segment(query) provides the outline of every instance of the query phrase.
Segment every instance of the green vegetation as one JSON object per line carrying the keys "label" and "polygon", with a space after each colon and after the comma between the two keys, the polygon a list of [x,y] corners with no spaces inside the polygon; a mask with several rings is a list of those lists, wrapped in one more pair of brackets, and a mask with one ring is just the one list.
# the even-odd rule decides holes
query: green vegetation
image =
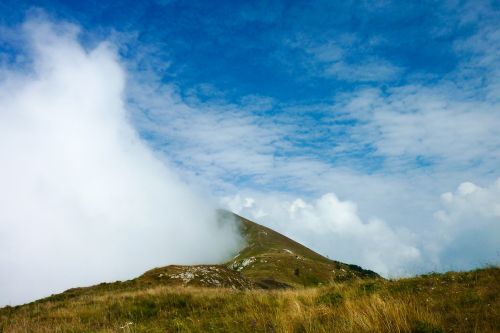
{"label": "green vegetation", "polygon": [[317,302],[319,304],[334,305],[341,304],[343,301],[343,297],[341,293],[337,292],[327,292],[322,294],[318,297]]}
{"label": "green vegetation", "polygon": [[277,233],[242,218],[240,226],[246,236],[248,244],[235,258],[223,265],[173,266],[152,269],[134,280],[101,284],[86,288],[76,288],[26,305],[0,308],[0,332],[224,332],[413,332],[428,333],[451,332],[500,332],[499,300],[500,284],[500,268],[493,267],[467,272],[434,273],[411,278],[387,280],[357,266],[332,261]]}

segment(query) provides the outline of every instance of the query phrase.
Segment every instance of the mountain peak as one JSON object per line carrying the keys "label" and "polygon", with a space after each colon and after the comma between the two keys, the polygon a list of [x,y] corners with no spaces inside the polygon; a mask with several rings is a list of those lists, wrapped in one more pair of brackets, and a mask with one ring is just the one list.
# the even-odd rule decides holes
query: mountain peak
{"label": "mountain peak", "polygon": [[358,278],[376,278],[380,277],[377,273],[360,267],[332,260],[319,254],[299,243],[273,230],[228,211],[219,211],[219,216],[225,220],[229,218],[234,220],[246,241],[246,246],[232,259],[226,263],[226,267],[239,272],[260,287],[265,288],[297,287],[312,286],[333,281],[341,281]]}

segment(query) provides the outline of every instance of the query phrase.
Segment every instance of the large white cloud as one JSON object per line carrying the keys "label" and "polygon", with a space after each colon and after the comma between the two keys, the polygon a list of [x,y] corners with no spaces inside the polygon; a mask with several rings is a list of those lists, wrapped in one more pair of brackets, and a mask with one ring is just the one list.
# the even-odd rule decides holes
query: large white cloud
{"label": "large white cloud", "polygon": [[131,278],[153,267],[173,263],[192,263],[217,262],[229,255],[238,245],[239,237],[230,225],[217,225],[211,204],[192,192],[138,136],[130,123],[124,102],[125,73],[112,47],[104,42],[87,51],[78,43],[76,27],[69,25],[52,25],[36,18],[25,24],[23,31],[29,56],[33,62],[28,68],[2,67],[3,76],[0,86],[0,225],[0,304],[25,302],[71,287],[118,279]]}
{"label": "large white cloud", "polygon": [[442,208],[435,213],[436,227],[431,249],[437,252],[437,258],[439,266],[454,269],[468,269],[487,264],[500,264],[500,178],[490,185],[482,187],[470,182],[465,182],[459,185],[455,192],[446,192],[441,196]]}

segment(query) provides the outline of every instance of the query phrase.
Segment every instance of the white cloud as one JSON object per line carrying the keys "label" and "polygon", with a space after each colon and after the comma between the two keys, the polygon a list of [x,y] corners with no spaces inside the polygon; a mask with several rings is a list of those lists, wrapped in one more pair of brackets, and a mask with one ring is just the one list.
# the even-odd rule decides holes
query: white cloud
{"label": "white cloud", "polygon": [[442,203],[442,208],[435,213],[436,218],[442,225],[453,228],[453,233],[460,232],[470,229],[478,229],[493,224],[500,225],[500,177],[490,186],[486,187],[482,187],[470,182],[461,183],[458,187],[455,193],[449,192],[443,193],[441,197]]}
{"label": "white cloud", "polygon": [[72,287],[119,279],[131,278],[153,267],[167,264],[217,262],[230,255],[238,245],[239,237],[230,225],[217,225],[210,200],[194,194],[149,147],[136,134],[124,105],[125,74],[111,45],[102,43],[87,52],[77,41],[77,27],[70,25],[52,25],[37,18],[25,23],[23,31],[33,62],[31,69],[1,68],[5,75],[0,83],[0,158],[2,164],[0,178],[0,304],[21,303]]}
{"label": "white cloud", "polygon": [[500,179],[489,186],[482,187],[470,182],[461,183],[455,192],[444,192],[441,197],[442,208],[434,213],[436,223],[433,237],[428,243],[431,255],[440,267],[446,267],[450,269],[468,269],[487,264],[498,264],[500,260]]}

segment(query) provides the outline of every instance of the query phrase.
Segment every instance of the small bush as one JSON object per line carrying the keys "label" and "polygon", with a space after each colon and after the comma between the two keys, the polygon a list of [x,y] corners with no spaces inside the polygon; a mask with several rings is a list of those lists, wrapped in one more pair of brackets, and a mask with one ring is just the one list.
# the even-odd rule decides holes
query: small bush
{"label": "small bush", "polygon": [[337,292],[329,292],[325,294],[324,294],[319,297],[318,296],[317,302],[318,304],[337,305],[342,303],[343,301],[343,295]]}
{"label": "small bush", "polygon": [[462,296],[461,301],[462,304],[468,306],[472,305],[479,304],[481,303],[481,299],[479,295],[471,290],[464,295]]}
{"label": "small bush", "polygon": [[416,321],[414,326],[412,330],[412,333],[444,333],[443,329],[428,322],[422,321]]}
{"label": "small bush", "polygon": [[137,321],[144,319],[148,319],[157,316],[160,309],[157,303],[152,300],[145,299],[141,299],[133,303],[130,309],[130,316]]}
{"label": "small bush", "polygon": [[106,314],[107,316],[108,321],[111,322],[117,320],[122,317],[123,313],[123,310],[119,303],[113,302],[107,308]]}
{"label": "small bush", "polygon": [[293,331],[295,333],[306,333],[307,331],[305,327],[304,323],[300,322],[298,322],[294,324]]}
{"label": "small bush", "polygon": [[308,286],[316,286],[320,284],[321,282],[316,276],[310,275],[305,278],[305,284]]}
{"label": "small bush", "polygon": [[378,285],[374,282],[369,282],[361,285],[361,291],[368,294],[371,294],[375,292],[380,289],[379,285]]}

